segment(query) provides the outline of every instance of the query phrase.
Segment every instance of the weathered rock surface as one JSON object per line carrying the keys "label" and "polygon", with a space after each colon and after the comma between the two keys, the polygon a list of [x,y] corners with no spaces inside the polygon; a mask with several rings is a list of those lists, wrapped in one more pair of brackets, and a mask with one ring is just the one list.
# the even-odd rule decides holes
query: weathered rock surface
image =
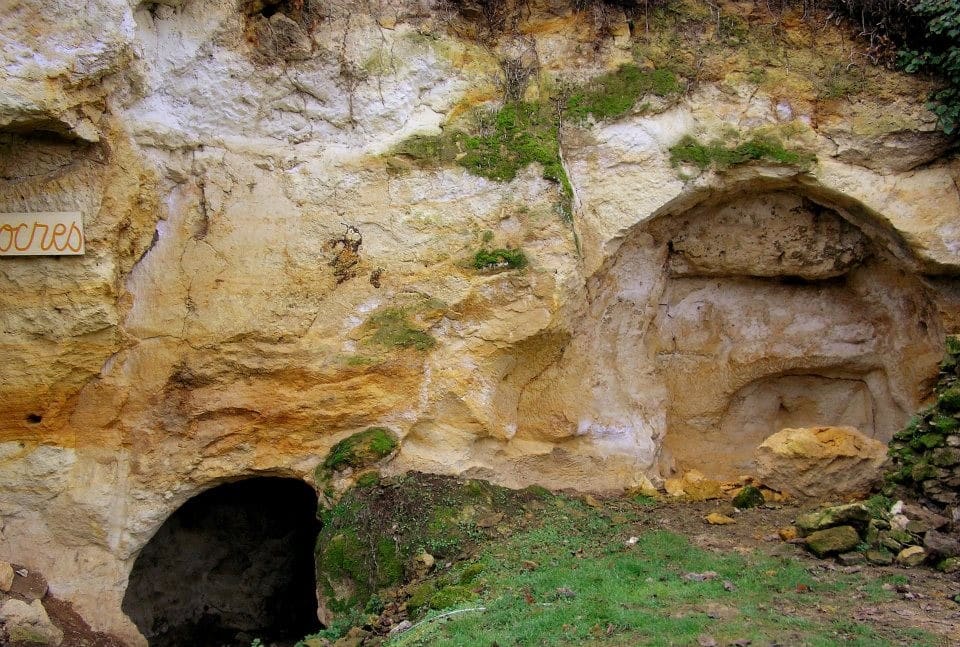
{"label": "weathered rock surface", "polygon": [[921,564],[925,561],[927,554],[924,548],[920,546],[910,546],[902,550],[896,555],[896,563],[906,566],[917,566]]}
{"label": "weathered rock surface", "polygon": [[40,600],[34,600],[31,604],[17,599],[8,599],[0,607],[0,621],[4,626],[12,643],[26,646],[53,647],[60,645],[64,637],[63,631],[51,622]]}
{"label": "weathered rock surface", "polygon": [[960,556],[960,540],[953,536],[933,530],[925,532],[923,541],[923,545],[927,552],[933,555],[947,558]]}
{"label": "weathered rock surface", "polygon": [[[777,69],[775,86],[758,87],[747,78],[756,63],[724,52],[704,60],[703,76],[676,100],[638,100],[637,110],[603,122],[565,123],[558,141],[573,194],[573,221],[564,219],[558,187],[534,164],[504,183],[473,175],[457,163],[418,164],[391,153],[412,135],[435,135],[480,107],[497,106],[504,60],[539,66],[523,90],[531,100],[553,82],[580,82],[631,60],[639,43],[620,12],[603,35],[566,3],[529,2],[518,26],[523,42],[430,1],[286,3],[269,16],[234,0],[134,3],[117,0],[14,0],[0,22],[0,212],[81,211],[88,249],[85,256],[0,258],[0,384],[0,555],[36,566],[94,627],[144,645],[120,605],[133,560],[164,521],[184,502],[216,483],[264,473],[311,479],[335,442],[371,425],[396,429],[401,447],[388,470],[418,469],[491,478],[503,484],[600,489],[639,486],[696,468],[710,481],[751,469],[753,449],[778,429],[844,424],[885,442],[929,395],[946,332],[959,327],[960,162],[949,153],[922,101],[924,81],[866,67],[880,93],[822,102],[801,64]],[[778,133],[818,159],[808,168],[763,161],[717,170],[672,167],[669,149],[687,135],[709,142],[730,134]],[[524,270],[477,272],[472,254],[487,246],[522,249],[530,262]],[[816,32],[817,47],[791,47],[814,70],[831,48],[850,48],[847,34],[826,27]]]}
{"label": "weathered rock surface", "polygon": [[816,531],[808,536],[806,544],[809,549],[819,557],[844,553],[856,547],[861,540],[855,528],[844,525]]}
{"label": "weathered rock surface", "polygon": [[805,534],[835,526],[844,525],[851,525],[861,529],[865,528],[871,519],[871,514],[868,508],[862,503],[853,503],[839,506],[832,506],[801,515],[796,520],[796,526]]}
{"label": "weathered rock surface", "polygon": [[865,436],[852,427],[815,427],[796,429],[785,429],[769,437],[757,448],[756,457],[759,479],[770,487],[787,492],[794,496],[825,500],[864,497],[881,478],[881,469],[886,460],[886,445]]}

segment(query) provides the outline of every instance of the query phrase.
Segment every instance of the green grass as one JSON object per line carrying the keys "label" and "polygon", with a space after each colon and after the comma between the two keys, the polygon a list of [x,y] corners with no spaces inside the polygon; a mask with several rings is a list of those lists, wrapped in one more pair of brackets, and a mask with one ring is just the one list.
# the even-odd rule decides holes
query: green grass
{"label": "green grass", "polygon": [[628,113],[643,95],[652,94],[662,97],[677,97],[683,93],[685,87],[670,69],[643,70],[636,65],[626,64],[614,71],[595,78],[582,87],[572,90],[567,99],[564,112],[565,116],[572,121],[583,122],[591,116],[598,121],[618,118]]}
{"label": "green grass", "polygon": [[[429,646],[488,647],[492,645],[696,645],[699,634],[711,634],[721,645],[748,638],[753,644],[832,645],[840,643],[867,646],[895,644],[869,626],[849,620],[843,612],[824,614],[817,605],[843,604],[855,590],[870,601],[889,600],[894,594],[881,588],[887,580],[871,581],[864,575],[836,573],[815,579],[800,560],[753,554],[714,553],[696,547],[680,535],[655,529],[641,534],[636,545],[629,547],[603,514],[561,497],[539,514],[540,525],[486,546],[471,563],[459,567],[463,572],[481,566],[482,576],[471,584],[475,597],[450,603],[450,609],[476,609],[435,622],[428,621],[443,609],[428,612],[426,622],[386,643],[395,647]],[[717,578],[701,582],[684,580],[683,574],[716,571]],[[707,615],[710,603],[722,605],[729,613],[713,619]],[[921,632],[912,632],[913,645],[934,644]],[[538,566],[531,570],[524,560],[537,560]],[[724,581],[734,584],[736,591],[726,591]],[[557,591],[572,590],[572,598]]]}
{"label": "green grass", "polygon": [[734,145],[718,140],[703,143],[688,135],[670,149],[671,165],[691,164],[702,170],[710,168],[723,169],[753,161],[763,161],[806,168],[815,161],[815,156],[804,151],[787,149],[776,139],[758,136],[753,137],[741,143]]}

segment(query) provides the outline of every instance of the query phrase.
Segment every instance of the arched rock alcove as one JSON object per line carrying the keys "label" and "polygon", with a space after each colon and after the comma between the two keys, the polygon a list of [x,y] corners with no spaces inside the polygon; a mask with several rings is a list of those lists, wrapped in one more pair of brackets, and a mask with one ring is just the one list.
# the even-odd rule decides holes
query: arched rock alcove
{"label": "arched rock alcove", "polygon": [[647,351],[663,381],[666,414],[664,448],[682,467],[695,467],[719,477],[751,471],[753,451],[767,436],[785,427],[846,424],[886,442],[924,398],[940,356],[943,332],[937,309],[900,239],[868,216],[819,196],[814,198],[796,190],[776,189],[738,192],[647,223],[621,251],[621,263],[660,267],[652,283]]}
{"label": "arched rock alcove", "polygon": [[313,549],[319,528],[316,516],[317,497],[311,487],[299,479],[260,477],[217,486],[192,498],[171,515],[137,557],[131,573],[122,608],[153,647],[212,646],[248,646],[253,638],[290,644],[319,627],[316,614],[317,606]]}
{"label": "arched rock alcove", "polygon": [[606,456],[602,468],[630,478],[633,472],[669,474],[694,467],[717,479],[751,472],[753,451],[766,437],[785,427],[847,424],[885,442],[929,396],[942,352],[944,329],[935,289],[904,241],[885,220],[842,195],[788,180],[754,181],[683,196],[625,232],[618,249],[588,281],[584,306],[576,312],[570,338],[553,356],[526,353],[514,363],[530,367],[535,376],[520,385],[516,440],[552,440],[575,452],[583,445]]}

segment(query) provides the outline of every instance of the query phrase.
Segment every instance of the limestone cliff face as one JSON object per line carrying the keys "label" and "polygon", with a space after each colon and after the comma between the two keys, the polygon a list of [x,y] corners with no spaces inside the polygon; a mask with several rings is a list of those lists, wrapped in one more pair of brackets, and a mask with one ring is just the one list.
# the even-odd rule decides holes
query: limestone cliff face
{"label": "limestone cliff face", "polygon": [[[476,475],[506,483],[601,489],[629,486],[688,465],[719,475],[741,472],[761,440],[781,427],[847,423],[885,441],[929,395],[945,333],[960,326],[960,164],[922,105],[923,83],[860,63],[861,85],[837,99],[833,79],[851,68],[833,63],[845,34],[789,17],[786,40],[758,58],[736,32],[671,32],[706,44],[698,54],[657,40],[659,25],[602,5],[576,13],[566,2],[533,2],[520,14],[425,2],[72,1],[6,0],[0,33],[0,212],[82,211],[88,252],[80,257],[1,258],[0,554],[45,570],[55,593],[74,601],[93,624],[137,643],[143,640],[119,609],[132,559],[173,509],[212,484],[259,473],[307,477],[337,439],[373,424],[395,428],[403,440],[393,468]],[[472,175],[454,156],[425,163],[396,151],[518,91],[528,101],[551,101],[551,89],[581,83],[631,60],[644,70],[676,56],[682,93],[667,100],[651,94],[617,119],[562,121],[559,152],[572,190],[572,221],[564,216],[564,192],[534,163],[507,182]],[[814,160],[802,164],[760,159],[719,169],[671,163],[671,149],[688,135],[705,142],[731,134],[773,133]],[[529,266],[478,271],[472,255],[482,248],[522,248]],[[723,10],[747,24],[763,20],[732,5]],[[795,70],[820,69],[828,91]]]}

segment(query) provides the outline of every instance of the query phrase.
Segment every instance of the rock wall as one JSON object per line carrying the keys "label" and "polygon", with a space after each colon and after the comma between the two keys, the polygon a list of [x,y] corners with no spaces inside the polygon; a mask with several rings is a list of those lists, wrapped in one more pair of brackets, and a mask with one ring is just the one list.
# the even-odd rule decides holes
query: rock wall
{"label": "rock wall", "polygon": [[[521,13],[429,2],[66,1],[11,0],[0,28],[0,212],[82,211],[88,249],[84,256],[0,258],[1,383],[0,431],[0,556],[44,571],[56,596],[71,600],[94,626],[144,644],[120,606],[134,558],[170,514],[191,497],[219,483],[257,474],[310,478],[335,441],[370,425],[388,425],[403,439],[392,467],[487,477],[504,484],[605,489],[634,485],[689,465],[717,475],[739,471],[757,443],[783,425],[852,424],[885,441],[930,394],[944,334],[960,326],[960,164],[921,103],[925,83],[864,65],[868,88],[837,100],[795,70],[844,70],[824,61],[850,45],[843,30],[787,20],[787,41],[756,59],[739,36],[714,32],[709,18],[673,36],[718,44],[678,71],[684,91],[669,101],[651,94],[620,118],[562,123],[558,142],[572,201],[572,221],[565,218],[563,190],[534,163],[506,182],[473,175],[453,158],[429,165],[395,152],[414,136],[433,136],[511,92],[531,101],[634,61],[643,69],[662,65],[664,47],[681,63],[693,53],[655,40],[668,29],[603,5],[575,12],[566,2],[533,2]],[[671,163],[671,149],[688,134],[706,141],[731,132],[773,130],[816,157],[811,166],[765,160],[713,170]],[[522,249],[530,263],[522,270],[477,271],[471,258],[484,247]],[[764,25],[753,9],[724,4],[724,15]]]}

